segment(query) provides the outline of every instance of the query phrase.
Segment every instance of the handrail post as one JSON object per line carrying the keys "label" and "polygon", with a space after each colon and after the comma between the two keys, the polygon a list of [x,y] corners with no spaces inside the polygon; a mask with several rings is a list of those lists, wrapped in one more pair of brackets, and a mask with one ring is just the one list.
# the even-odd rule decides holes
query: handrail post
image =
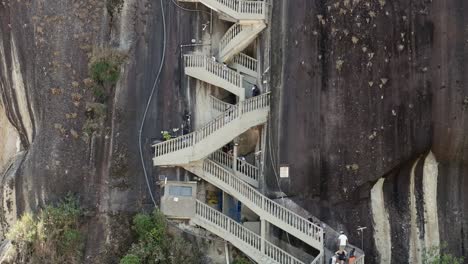
{"label": "handrail post", "polygon": [[260,226],[261,230],[261,250],[262,254],[265,254],[265,248],[266,232],[266,225],[267,223],[263,217],[259,220],[261,220]]}
{"label": "handrail post", "polygon": [[237,162],[238,152],[238,148],[239,144],[235,140],[233,152],[233,158],[232,156],[233,162],[232,168],[235,173],[237,170]]}

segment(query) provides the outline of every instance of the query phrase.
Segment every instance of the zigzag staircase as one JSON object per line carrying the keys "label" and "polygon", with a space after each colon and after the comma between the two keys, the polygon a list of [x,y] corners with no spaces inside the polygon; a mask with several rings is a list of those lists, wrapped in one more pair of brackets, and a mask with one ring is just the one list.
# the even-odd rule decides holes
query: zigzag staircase
{"label": "zigzag staircase", "polygon": [[[219,13],[219,18],[234,23],[221,39],[218,48],[218,60],[224,63],[217,62],[211,57],[199,54],[184,55],[185,73],[189,76],[221,88],[237,96],[239,104],[233,105],[211,96],[210,103],[214,119],[199,129],[191,133],[153,145],[156,151],[152,163],[156,166],[180,166],[229,194],[254,212],[262,219],[278,227],[319,251],[313,261],[301,261],[267,240],[263,228],[260,236],[222,213],[198,200],[196,202],[195,214],[190,221],[194,224],[198,225],[228,241],[258,263],[299,264],[322,264],[325,259],[325,253],[322,228],[267,197],[258,191],[260,173],[258,168],[231,155],[218,150],[249,129],[267,122],[270,106],[270,97],[269,93],[246,99],[246,91],[244,87],[244,80],[254,84],[258,82],[259,73],[257,60],[241,52],[251,44],[266,26],[267,6],[265,1],[224,0],[183,0],[187,2],[199,2]],[[365,259],[361,257],[356,263],[363,264]]]}
{"label": "zigzag staircase", "polygon": [[191,54],[186,54],[184,57],[185,74],[200,80],[222,88],[236,95],[240,98],[240,101],[243,101],[245,97],[245,90],[242,86],[243,82],[243,76],[237,72],[227,67],[222,64],[212,60],[213,59],[205,55]]}
{"label": "zigzag staircase", "polygon": [[322,228],[312,223],[307,219],[295,213],[265,196],[248,184],[222,166],[211,160],[206,159],[202,161],[193,162],[182,167],[216,186],[225,192],[233,196],[243,204],[248,207],[262,218],[273,224],[299,239],[313,247],[319,250],[323,248],[323,233]]}
{"label": "zigzag staircase", "polygon": [[231,107],[206,125],[192,133],[153,145],[155,149],[155,156],[153,159],[153,166],[174,166],[188,163],[202,159],[219,149],[252,127],[265,123],[268,115],[270,102],[268,93],[258,96],[242,101],[237,105]]}
{"label": "zigzag staircase", "polygon": [[220,212],[205,204],[197,200],[196,203],[195,217],[191,219],[192,223],[200,226],[228,241],[242,251],[251,258],[258,263],[274,263],[297,264],[305,264],[280,248],[267,241],[266,240]]}
{"label": "zigzag staircase", "polygon": [[236,54],[242,51],[252,43],[252,41],[256,39],[258,34],[266,28],[266,24],[263,22],[256,22],[258,23],[247,24],[243,24],[237,23],[232,26],[228,30],[225,34],[220,41],[219,46],[219,59],[223,62],[227,62],[233,59]]}

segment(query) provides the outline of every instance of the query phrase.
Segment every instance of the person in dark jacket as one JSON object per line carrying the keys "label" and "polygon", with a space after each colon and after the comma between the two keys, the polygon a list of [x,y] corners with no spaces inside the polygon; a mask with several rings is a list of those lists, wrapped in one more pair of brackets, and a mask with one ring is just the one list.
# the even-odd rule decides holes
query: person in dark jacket
{"label": "person in dark jacket", "polygon": [[252,88],[252,97],[254,97],[260,95],[260,90],[257,85],[254,85]]}

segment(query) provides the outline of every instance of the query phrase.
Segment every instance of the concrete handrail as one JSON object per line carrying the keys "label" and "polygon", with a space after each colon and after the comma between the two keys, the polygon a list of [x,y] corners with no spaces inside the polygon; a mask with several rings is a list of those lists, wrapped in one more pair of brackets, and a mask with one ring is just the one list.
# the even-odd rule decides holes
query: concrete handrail
{"label": "concrete handrail", "polygon": [[243,53],[238,53],[240,54],[236,54],[233,58],[233,63],[235,63],[240,65],[254,72],[257,72],[258,64],[258,60],[247,55]]}
{"label": "concrete handrail", "polygon": [[259,178],[259,170],[256,166],[249,164],[249,163],[238,158],[236,160],[237,164],[236,165],[236,171],[248,177],[257,182],[258,182]]}
{"label": "concrete handrail", "polygon": [[211,106],[212,108],[213,109],[219,112],[224,112],[230,108],[234,105],[225,102],[217,98],[212,95],[210,95]]}
{"label": "concrete handrail", "polygon": [[238,12],[242,14],[259,14],[264,15],[266,10],[266,2],[264,1],[241,1],[243,0],[239,1],[239,8]]}
{"label": "concrete handrail", "polygon": [[[230,9],[230,11],[232,11],[236,12],[240,14],[253,14],[262,15],[265,13],[266,9],[266,2],[264,1],[255,1],[233,0],[211,0],[221,5],[221,7]],[[225,10],[220,10],[223,11],[227,11]]]}
{"label": "concrete handrail", "polygon": [[362,256],[357,257],[355,262],[353,263],[358,264],[364,264],[365,262],[364,263],[365,257],[365,255],[360,255]]}
{"label": "concrete handrail", "polygon": [[233,156],[219,150],[214,152],[208,157],[212,160],[228,168],[232,169],[233,167]]}
{"label": "concrete handrail", "polygon": [[243,76],[237,72],[229,68],[221,63],[215,61],[208,57],[204,55],[198,54],[184,54],[184,65],[187,69],[187,67],[192,67],[203,68],[207,71],[213,74],[238,87],[242,87],[243,80]]}
{"label": "concrete handrail", "polygon": [[267,256],[278,263],[293,264],[305,264],[280,248],[267,241],[260,236],[251,231],[222,213],[198,200],[196,202],[196,207],[195,211],[196,217],[200,218],[219,228],[233,236],[258,252]]}
{"label": "concrete handrail", "polygon": [[322,251],[323,249],[323,231],[321,227],[312,223],[307,219],[297,214],[283,206],[266,197],[254,188],[225,169],[221,166],[210,160],[206,159],[203,164],[203,169],[207,177],[213,176],[216,181],[208,181],[216,185],[214,182],[220,181],[227,190],[230,193],[237,199],[253,210],[262,210],[267,219],[276,218],[284,225],[279,228],[287,228],[295,230],[295,231],[308,239],[313,240],[315,245],[320,244],[322,246],[318,249]]}
{"label": "concrete handrail", "polygon": [[225,34],[224,34],[219,43],[219,51],[221,52],[229,43],[230,42],[244,29],[248,27],[252,27],[250,25],[248,26],[239,24],[235,24],[229,28]]}
{"label": "concrete handrail", "polygon": [[206,125],[194,132],[172,139],[152,145],[155,147],[155,157],[161,156],[168,153],[192,146],[211,135],[211,134],[240,117],[244,114],[253,111],[263,108],[269,107],[269,93],[265,93],[265,94],[242,101],[237,105],[231,107]]}
{"label": "concrete handrail", "polygon": [[242,174],[254,181],[258,183],[259,177],[259,170],[256,166],[252,165],[245,161],[239,158],[236,159],[236,166],[234,169],[233,162],[233,158],[234,160],[234,156],[219,150],[215,152],[214,152],[210,155],[210,159],[226,167]]}
{"label": "concrete handrail", "polygon": [[324,251],[321,251],[319,255],[316,257],[314,259],[311,263],[312,264],[323,264],[324,262]]}

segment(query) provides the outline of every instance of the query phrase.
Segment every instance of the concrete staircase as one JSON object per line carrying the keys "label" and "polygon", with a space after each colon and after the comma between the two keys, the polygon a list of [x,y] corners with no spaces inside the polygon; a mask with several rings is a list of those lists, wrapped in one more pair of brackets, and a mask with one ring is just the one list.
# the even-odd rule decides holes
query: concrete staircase
{"label": "concrete staircase", "polygon": [[243,24],[237,23],[232,26],[228,30],[221,39],[219,45],[219,56],[220,61],[225,62],[232,60],[234,56],[242,51],[252,43],[256,39],[258,34],[266,27],[265,23],[260,21],[255,23],[249,24]]}
{"label": "concrete staircase", "polygon": [[179,0],[182,2],[199,2],[212,9],[221,15],[231,17],[230,21],[241,21],[245,23],[258,20],[265,20],[267,11],[266,5],[266,1],[255,1],[233,0]]}
{"label": "concrete staircase", "polygon": [[238,177],[247,183],[251,185],[256,188],[260,187],[259,186],[259,170],[257,167],[250,164],[242,160],[224,152],[218,150],[218,151],[212,153],[209,157],[209,159],[221,165],[225,168],[228,169]]}
{"label": "concrete staircase", "polygon": [[304,264],[303,262],[297,259],[280,248],[267,241],[266,240],[220,212],[198,200],[196,202],[195,217],[191,218],[191,223],[200,226],[226,240],[243,252],[248,256],[258,263],[300,264]]}
{"label": "concrete staircase", "polygon": [[240,101],[243,101],[245,97],[245,90],[242,86],[243,82],[243,76],[235,71],[205,55],[189,54],[184,55],[185,74],[192,77],[224,89],[238,96]]}
{"label": "concrete staircase", "polygon": [[259,74],[258,71],[258,60],[247,55],[243,53],[239,53],[239,54],[234,55],[232,62],[230,63],[230,67],[238,71],[238,72],[246,74],[252,77],[257,78]]}
{"label": "concrete staircase", "polygon": [[[218,62],[208,56],[197,54],[184,55],[184,67],[187,75],[219,87],[237,96],[239,104],[233,105],[211,96],[210,100],[211,108],[214,119],[201,128],[189,134],[153,145],[156,151],[152,163],[156,166],[180,166],[219,188],[239,201],[260,217],[260,235],[256,234],[227,216],[200,201],[196,201],[195,216],[191,219],[192,223],[200,226],[228,241],[258,263],[307,264],[266,240],[266,230],[267,222],[276,226],[319,251],[311,264],[324,264],[326,250],[324,246],[323,229],[291,210],[267,197],[258,191],[260,173],[258,168],[224,152],[218,150],[249,129],[267,122],[270,106],[270,94],[265,94],[247,99],[244,82],[256,84],[260,75],[257,60],[241,52],[253,42],[266,26],[267,16],[267,6],[265,1],[224,0],[185,0],[185,2],[199,2],[216,11],[221,19],[234,23],[223,36],[218,45]],[[356,263],[363,264],[365,256],[361,256]],[[223,63],[229,64],[229,68]]]}
{"label": "concrete staircase", "polygon": [[232,140],[252,127],[265,123],[269,114],[270,96],[268,93],[242,101],[227,110],[206,125],[192,133],[153,145],[155,149],[155,155],[153,159],[154,166],[173,166],[185,164],[202,159],[221,148]]}
{"label": "concrete staircase", "polygon": [[220,189],[234,197],[257,214],[263,219],[267,219],[272,224],[280,228],[318,250],[323,251],[323,233],[322,228],[312,223],[307,219],[299,215],[270,199],[242,180],[221,165],[209,159],[190,163],[182,166],[182,167],[214,185]]}

